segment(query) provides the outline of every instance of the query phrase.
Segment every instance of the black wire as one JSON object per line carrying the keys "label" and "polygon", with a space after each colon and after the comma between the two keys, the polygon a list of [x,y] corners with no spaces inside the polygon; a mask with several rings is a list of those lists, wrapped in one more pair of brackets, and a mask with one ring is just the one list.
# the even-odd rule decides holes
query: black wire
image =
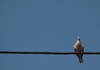
{"label": "black wire", "polygon": [[[0,51],[0,54],[44,54],[57,55],[68,55],[75,54],[79,54],[81,53],[69,52],[28,52],[22,51],[24,52],[20,51]],[[80,54],[85,54],[90,55],[88,54],[95,55],[93,54],[98,55],[100,54],[100,52],[84,52]]]}

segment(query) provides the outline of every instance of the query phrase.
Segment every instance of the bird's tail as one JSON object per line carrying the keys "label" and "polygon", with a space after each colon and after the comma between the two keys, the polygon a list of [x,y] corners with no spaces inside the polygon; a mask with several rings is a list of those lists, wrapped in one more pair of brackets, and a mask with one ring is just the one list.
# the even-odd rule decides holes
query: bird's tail
{"label": "bird's tail", "polygon": [[79,60],[80,63],[83,63],[83,58],[80,57]]}

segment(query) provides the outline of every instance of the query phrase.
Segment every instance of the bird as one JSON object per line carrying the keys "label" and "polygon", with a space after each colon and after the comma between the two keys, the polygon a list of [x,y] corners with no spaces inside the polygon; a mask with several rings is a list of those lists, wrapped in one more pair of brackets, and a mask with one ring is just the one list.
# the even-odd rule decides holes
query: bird
{"label": "bird", "polygon": [[73,46],[75,54],[76,53],[80,53],[75,55],[77,56],[80,63],[83,63],[83,54],[82,54],[84,51],[84,47],[80,39],[80,36],[78,36],[76,41],[74,45]]}

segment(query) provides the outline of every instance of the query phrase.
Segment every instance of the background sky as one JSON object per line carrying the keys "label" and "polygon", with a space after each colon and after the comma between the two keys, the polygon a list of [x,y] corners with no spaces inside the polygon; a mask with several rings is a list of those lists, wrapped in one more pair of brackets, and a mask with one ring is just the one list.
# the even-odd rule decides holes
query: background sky
{"label": "background sky", "polygon": [[[72,47],[76,40],[76,37],[79,35],[85,47],[85,51],[100,51],[100,0],[0,0],[0,51],[45,51],[70,52],[68,51],[73,52],[73,47]],[[82,64],[79,63],[78,60],[75,55],[65,55],[67,56],[61,55],[6,55],[0,54],[0,70],[63,70],[88,70],[92,70],[97,69],[95,70],[100,70],[100,56],[98,55],[84,55],[84,63]]]}

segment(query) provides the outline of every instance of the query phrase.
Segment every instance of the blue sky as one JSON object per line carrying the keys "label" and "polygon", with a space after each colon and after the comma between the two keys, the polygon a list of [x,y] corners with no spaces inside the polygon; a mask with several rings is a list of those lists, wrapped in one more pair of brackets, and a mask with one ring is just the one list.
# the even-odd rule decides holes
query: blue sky
{"label": "blue sky", "polygon": [[[5,50],[12,51],[56,51],[69,52],[69,51],[73,52],[73,48],[72,47],[76,40],[76,38],[79,34],[85,47],[85,51],[100,51],[100,19],[100,1],[98,0],[0,0],[0,49],[1,51]],[[48,70],[61,70],[61,69],[65,70],[69,69],[70,70],[92,70],[96,69],[99,70],[100,68],[100,56],[98,55],[85,55],[84,58],[84,63],[82,64],[79,63],[75,55],[65,55],[67,56],[59,55],[11,55],[6,55],[0,54],[0,70]]]}

